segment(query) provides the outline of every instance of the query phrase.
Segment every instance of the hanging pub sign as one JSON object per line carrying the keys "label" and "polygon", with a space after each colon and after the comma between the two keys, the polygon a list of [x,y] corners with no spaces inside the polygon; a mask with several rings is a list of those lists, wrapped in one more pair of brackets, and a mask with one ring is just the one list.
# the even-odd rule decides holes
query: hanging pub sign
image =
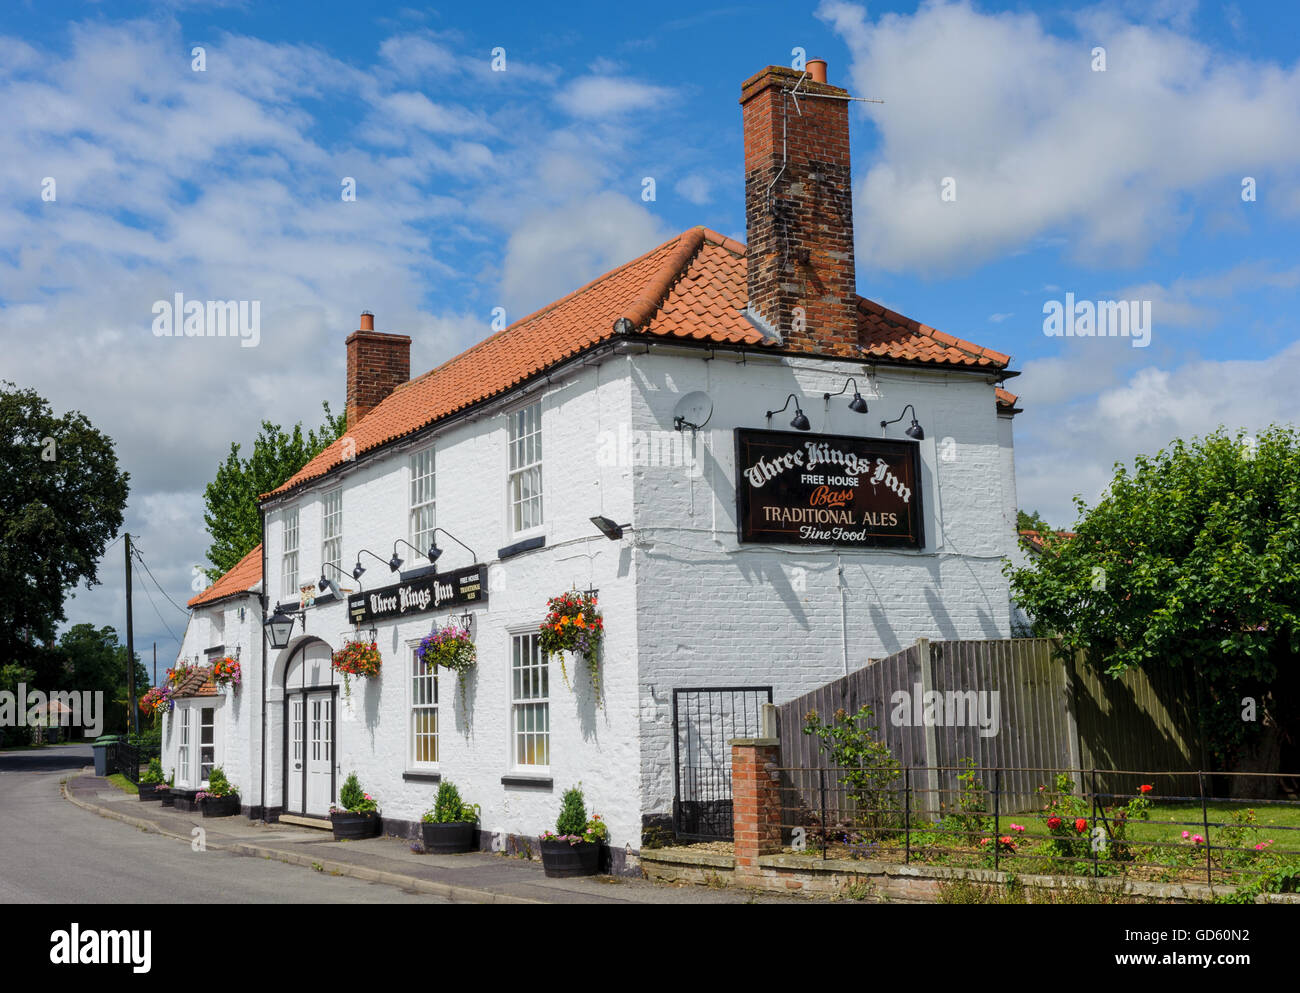
{"label": "hanging pub sign", "polygon": [[457,606],[486,603],[487,597],[486,566],[479,564],[464,569],[423,576],[374,590],[350,595],[348,601],[349,614],[353,624],[404,617],[409,615]]}
{"label": "hanging pub sign", "polygon": [[738,541],[849,547],[924,547],[921,498],[919,444],[909,441],[736,428]]}

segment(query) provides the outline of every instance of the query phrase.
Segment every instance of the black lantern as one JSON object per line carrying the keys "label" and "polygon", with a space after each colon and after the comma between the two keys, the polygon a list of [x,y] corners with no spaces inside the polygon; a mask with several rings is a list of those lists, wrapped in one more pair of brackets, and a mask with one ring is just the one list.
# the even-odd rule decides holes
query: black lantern
{"label": "black lantern", "polygon": [[791,426],[797,430],[802,431],[806,431],[810,430],[810,422],[801,409],[795,399],[795,394],[791,393],[787,398],[785,405],[778,410],[771,410],[767,411],[766,416],[769,421],[774,414],[784,412],[793,400],[795,403],[795,414],[791,422]]}
{"label": "black lantern", "polygon": [[906,435],[916,440],[924,440],[924,432],[916,417],[914,408],[911,404],[907,404],[904,408],[899,417],[889,421],[881,420],[881,427],[883,429],[893,423],[902,420],[908,410],[912,410],[913,415],[910,426],[905,431]]}
{"label": "black lantern", "polygon": [[834,396],[838,396],[843,394],[847,391],[850,384],[852,384],[854,389],[854,394],[848,405],[849,409],[857,413],[864,414],[868,412],[868,406],[866,401],[862,396],[856,385],[855,379],[850,377],[842,389],[835,394],[827,393],[824,394],[824,398],[827,402]]}
{"label": "black lantern", "polygon": [[277,609],[276,613],[264,622],[264,629],[267,633],[271,646],[277,650],[284,649],[289,643],[295,621],[295,615],[287,614]]}

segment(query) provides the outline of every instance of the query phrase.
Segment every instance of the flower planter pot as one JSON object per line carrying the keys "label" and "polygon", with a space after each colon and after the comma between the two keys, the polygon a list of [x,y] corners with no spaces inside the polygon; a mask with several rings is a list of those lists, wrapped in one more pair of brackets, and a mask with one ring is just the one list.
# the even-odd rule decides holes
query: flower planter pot
{"label": "flower planter pot", "polygon": [[204,797],[199,803],[199,807],[204,817],[221,817],[237,815],[240,811],[240,798],[236,793],[220,797]]}
{"label": "flower planter pot", "polygon": [[421,822],[425,852],[433,854],[454,854],[467,852],[475,850],[475,822],[455,822],[439,823]]}
{"label": "flower planter pot", "polygon": [[138,799],[143,802],[148,802],[161,801],[166,790],[160,791],[154,788],[157,784],[140,783],[138,786]]}
{"label": "flower planter pot", "polygon": [[172,788],[170,792],[173,798],[173,805],[176,810],[186,812],[198,812],[197,802],[195,798],[197,790]]}
{"label": "flower planter pot", "polygon": [[331,812],[330,817],[335,841],[370,838],[378,833],[381,823],[379,814],[375,810],[361,813],[349,812]]}
{"label": "flower planter pot", "polygon": [[159,798],[163,807],[174,807],[175,795],[170,787],[166,789],[158,791]]}
{"label": "flower planter pot", "polygon": [[544,841],[540,845],[545,874],[549,878],[565,878],[598,874],[602,844],[593,842],[579,842],[573,845],[566,841]]}

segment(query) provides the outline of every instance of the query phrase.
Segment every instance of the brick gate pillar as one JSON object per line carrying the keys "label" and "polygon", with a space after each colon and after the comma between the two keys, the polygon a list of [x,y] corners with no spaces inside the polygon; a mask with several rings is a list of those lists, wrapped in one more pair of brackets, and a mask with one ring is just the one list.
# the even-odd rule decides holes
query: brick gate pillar
{"label": "brick gate pillar", "polygon": [[735,869],[737,877],[758,873],[758,857],[781,852],[781,806],[778,769],[780,756],[779,738],[731,739],[733,820]]}

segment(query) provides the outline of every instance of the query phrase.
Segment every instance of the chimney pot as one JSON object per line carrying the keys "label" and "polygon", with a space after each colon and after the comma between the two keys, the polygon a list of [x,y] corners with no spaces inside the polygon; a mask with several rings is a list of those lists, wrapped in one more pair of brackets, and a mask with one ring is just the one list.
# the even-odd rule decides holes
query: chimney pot
{"label": "chimney pot", "polygon": [[812,59],[806,61],[805,66],[813,81],[824,84],[827,84],[827,61],[824,59]]}
{"label": "chimney pot", "polygon": [[361,313],[359,330],[374,330],[374,314],[367,310]]}

